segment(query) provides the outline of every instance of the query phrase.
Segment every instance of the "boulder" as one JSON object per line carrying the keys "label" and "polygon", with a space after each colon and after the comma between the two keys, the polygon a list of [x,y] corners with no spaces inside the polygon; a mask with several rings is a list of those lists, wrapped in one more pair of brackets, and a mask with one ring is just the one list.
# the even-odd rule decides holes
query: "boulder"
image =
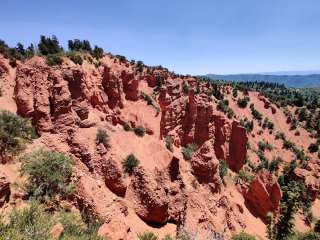
{"label": "boulder", "polygon": [[98,232],[98,236],[99,236],[106,240],[125,240],[129,239],[128,234],[130,232],[130,228],[123,219],[119,218],[113,218],[108,222],[104,223],[99,229]]}
{"label": "boulder", "polygon": [[163,224],[167,222],[168,218],[168,199],[164,188],[164,184],[153,174],[149,173],[141,167],[138,167],[134,172],[131,180],[130,189],[134,196],[134,206],[136,214],[140,217],[145,221],[149,223]]}
{"label": "boulder", "polygon": [[111,158],[109,158],[105,163],[104,167],[103,168],[103,172],[106,186],[114,193],[120,197],[124,197],[127,188],[126,184],[123,179],[121,168],[118,165],[116,161],[115,161]]}
{"label": "boulder", "polygon": [[83,120],[88,119],[89,114],[89,110],[88,105],[86,101],[76,101],[76,100],[72,102],[72,109],[74,110],[81,120]]}
{"label": "boulder", "polygon": [[248,190],[244,197],[249,208],[253,213],[262,219],[266,221],[267,214],[270,212],[277,214],[279,211],[282,194],[280,186],[277,181],[270,172],[264,170],[260,171],[250,185]]}
{"label": "boulder", "polygon": [[58,224],[55,224],[52,228],[50,232],[50,236],[51,235],[53,239],[58,239],[56,240],[60,239],[63,233],[64,229],[63,225],[60,223],[56,223]]}

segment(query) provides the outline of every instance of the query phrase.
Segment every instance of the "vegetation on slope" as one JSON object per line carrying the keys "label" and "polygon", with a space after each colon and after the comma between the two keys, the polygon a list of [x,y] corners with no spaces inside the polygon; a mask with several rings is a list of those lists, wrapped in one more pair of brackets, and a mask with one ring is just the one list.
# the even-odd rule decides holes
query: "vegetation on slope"
{"label": "vegetation on slope", "polygon": [[67,212],[63,210],[54,213],[46,211],[44,207],[36,201],[30,202],[28,207],[21,209],[14,209],[9,216],[9,220],[0,219],[0,240],[12,239],[13,240],[28,239],[47,240],[51,240],[55,239],[51,233],[51,229],[58,224],[62,224],[63,228],[62,235],[58,238],[61,240],[69,240],[73,239],[82,240],[101,240],[103,239],[97,236],[97,232],[99,225],[99,221],[85,222],[83,216],[76,212]]}
{"label": "vegetation on slope", "polygon": [[28,181],[26,185],[26,190],[29,196],[43,201],[50,199],[55,199],[58,194],[61,198],[66,198],[73,193],[74,189],[71,179],[73,171],[73,162],[70,157],[58,152],[53,152],[42,149],[33,152],[25,155],[20,158],[22,162],[21,169],[21,173],[27,176]]}
{"label": "vegetation on slope", "polygon": [[24,149],[26,143],[36,137],[36,134],[34,128],[29,120],[20,117],[10,112],[6,111],[0,111],[0,161],[5,161],[8,155],[12,155],[16,154],[20,152]]}

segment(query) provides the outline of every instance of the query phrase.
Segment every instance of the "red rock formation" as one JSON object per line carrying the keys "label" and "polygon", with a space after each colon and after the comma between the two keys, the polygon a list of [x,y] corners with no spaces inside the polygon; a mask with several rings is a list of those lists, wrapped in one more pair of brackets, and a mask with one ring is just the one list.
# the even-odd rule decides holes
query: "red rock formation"
{"label": "red rock formation", "polygon": [[112,158],[109,158],[105,163],[102,171],[103,171],[104,176],[106,185],[109,189],[117,195],[123,197],[124,197],[127,188],[126,184],[123,179],[122,174],[121,168],[118,165]]}
{"label": "red rock formation", "polygon": [[227,158],[227,162],[230,169],[234,171],[239,172],[239,171],[246,162],[247,148],[246,144],[247,146],[248,139],[245,128],[241,126],[240,126],[239,122],[234,121],[232,124],[232,128],[231,133],[229,145],[229,157]]}
{"label": "red rock formation", "polygon": [[[232,232],[246,227],[245,223],[245,219],[241,215],[241,211],[242,207],[235,203],[227,196],[223,194],[216,198],[212,197],[212,194],[207,194],[197,191],[199,192],[190,193],[188,196],[185,212],[183,227],[187,232],[191,235],[192,239],[216,239],[215,236],[219,239],[231,239],[231,237],[227,230]],[[223,222],[223,228],[219,227],[219,222]],[[215,217],[220,216],[218,221]],[[217,235],[224,236],[219,238]]]}
{"label": "red rock formation", "polygon": [[94,107],[101,111],[106,111],[109,99],[107,95],[104,91],[93,91],[92,96],[91,94],[90,102],[92,105]]}
{"label": "red rock formation", "polygon": [[102,82],[102,85],[108,97],[108,106],[112,109],[116,107],[117,106],[121,108],[123,107],[123,102],[122,98],[123,86],[121,79],[113,73],[111,69],[105,65],[104,70]]}
{"label": "red rock formation", "polygon": [[216,157],[220,160],[221,159],[227,159],[229,149],[229,145],[227,144],[229,140],[230,130],[231,132],[230,124],[229,120],[225,117],[218,115],[213,115],[214,125],[214,148]]}
{"label": "red rock formation", "polygon": [[170,83],[170,85],[160,90],[159,101],[162,115],[161,116],[160,128],[161,138],[165,137],[169,132],[175,129],[178,137],[180,145],[185,145],[194,142],[200,145],[202,144],[213,136],[212,119],[213,108],[206,97],[202,95],[195,95],[192,89],[190,91],[187,98],[183,97],[178,93],[176,91],[177,89],[176,85]]}
{"label": "red rock formation", "polygon": [[148,85],[148,86],[153,88],[156,87],[157,83],[157,79],[155,75],[149,74],[145,76],[145,80],[147,81]]}
{"label": "red rock formation", "polygon": [[125,94],[125,97],[127,100],[136,101],[139,99],[139,89],[138,91],[139,84],[139,80],[134,77],[136,76],[132,73],[129,73],[125,71],[122,71],[121,76],[121,78],[123,82],[123,90]]}
{"label": "red rock formation", "polygon": [[[238,122],[230,120],[221,112],[215,112],[216,99],[207,96],[210,91],[210,83],[201,83],[196,95],[193,90],[198,87],[195,78],[178,76],[161,70],[153,70],[137,74],[128,64],[119,63],[112,58],[100,60],[107,66],[94,70],[87,62],[83,67],[65,64],[59,67],[51,68],[40,62],[24,63],[17,67],[16,88],[16,100],[20,114],[32,118],[40,133],[49,132],[54,134],[63,152],[72,155],[76,162],[77,191],[75,198],[79,207],[101,217],[106,223],[99,230],[100,236],[123,239],[128,238],[137,222],[141,229],[147,226],[143,221],[156,224],[175,223],[178,228],[184,228],[192,234],[199,234],[207,240],[216,230],[229,233],[246,228],[244,217],[251,217],[250,222],[253,218],[242,205],[243,197],[228,184],[222,186],[218,168],[220,159],[226,160],[231,170],[238,172],[245,163],[247,138],[245,130]],[[268,211],[278,212],[281,195],[280,187],[268,173],[259,173],[244,195],[248,206],[259,216],[264,219]],[[139,83],[145,81],[140,87],[142,91],[159,93],[158,99],[161,110],[161,120],[152,116],[139,115],[145,104],[129,102],[139,100]],[[155,147],[158,137],[157,123],[160,125],[160,139],[171,135],[177,148],[195,141],[199,146],[189,163],[178,159],[181,149],[174,148],[174,153],[167,152],[163,141]],[[136,169],[132,176],[123,177],[120,160],[128,152],[136,151],[140,161],[140,167]],[[297,171],[296,175],[305,180],[314,196],[318,193],[320,185],[316,179],[320,177],[307,169],[308,173]],[[95,144],[96,129],[100,127],[107,128],[110,138],[110,148]],[[125,132],[118,124],[123,125],[128,122],[132,127],[140,124],[146,128],[147,136],[140,138],[129,132]],[[160,164],[143,155],[146,147],[151,147],[159,157]],[[50,133],[44,133],[38,141],[55,149],[57,145],[48,143]],[[190,88],[189,94],[182,92],[182,82],[187,82]],[[163,80],[161,89],[157,87],[158,73]],[[226,87],[223,91],[231,94],[231,87]],[[131,111],[132,106],[137,106],[138,111]],[[145,89],[148,85],[157,89]],[[166,153],[166,159],[159,153]],[[171,154],[175,155],[169,164]],[[155,170],[161,165],[161,171]],[[140,118],[148,119],[145,123]]]}
{"label": "red rock formation", "polygon": [[72,109],[74,110],[81,120],[84,120],[88,118],[89,114],[89,110],[88,105],[86,101],[80,101],[74,100],[72,103]]}
{"label": "red rock formation", "polygon": [[218,173],[218,170],[219,162],[215,157],[213,148],[211,143],[209,142],[204,143],[194,156],[191,161],[192,171],[193,173],[197,178],[200,183],[204,182],[205,183],[215,183],[218,187],[221,183]]}
{"label": "red rock formation", "polygon": [[212,119],[213,111],[213,107],[211,103],[208,100],[206,96],[201,95],[199,99],[198,98],[197,109],[197,115],[195,121],[195,127],[194,140],[198,145],[202,145],[203,143],[209,139],[213,138],[214,133],[213,124],[213,117]]}
{"label": "red rock formation", "polygon": [[135,205],[134,207],[137,215],[147,222],[152,223],[156,223],[161,224],[165,223],[168,219],[168,201],[165,190],[164,191],[164,186],[161,182],[157,181],[156,177],[151,174],[146,172],[143,168],[139,167],[133,174],[129,188],[132,192],[134,196],[135,202],[134,200]]}
{"label": "red rock formation", "polygon": [[68,87],[68,83],[63,79],[62,79],[60,75],[54,73],[50,73],[48,77],[48,81],[52,82],[53,84],[52,88],[50,89],[51,95],[49,99],[50,103],[50,111],[51,117],[54,122],[54,132],[67,132],[69,128],[74,128],[75,120],[75,116],[72,109],[72,101],[71,94]]}
{"label": "red rock formation", "polygon": [[16,104],[17,102],[18,113],[24,117],[32,117],[37,127],[38,132],[47,132],[52,129],[52,125],[50,113],[50,94],[49,90],[52,85],[51,81],[47,81],[48,75],[48,68],[40,63],[34,66],[32,65],[19,65],[17,68],[16,79],[15,94]]}
{"label": "red rock formation", "polygon": [[260,171],[250,185],[248,190],[245,196],[246,201],[249,207],[253,212],[255,214],[264,220],[269,212],[278,213],[279,211],[279,207],[282,194],[280,187],[276,179],[267,171]]}
{"label": "red rock formation", "polygon": [[86,74],[83,70],[76,68],[72,68],[68,69],[64,69],[63,74],[62,72],[63,78],[63,79],[67,81],[68,85],[68,88],[71,94],[72,99],[80,101],[82,101],[85,99],[89,99],[90,96],[87,84],[86,77],[87,79]]}

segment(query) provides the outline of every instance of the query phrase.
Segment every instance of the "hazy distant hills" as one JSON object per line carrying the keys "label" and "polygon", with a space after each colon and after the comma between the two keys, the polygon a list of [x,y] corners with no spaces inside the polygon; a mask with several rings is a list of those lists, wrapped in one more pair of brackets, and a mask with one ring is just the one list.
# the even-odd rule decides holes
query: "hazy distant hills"
{"label": "hazy distant hills", "polygon": [[275,82],[279,83],[284,84],[289,87],[294,87],[298,88],[305,87],[320,87],[320,71],[294,71],[292,72],[278,72],[270,73],[248,74],[233,74],[225,75],[209,74],[205,75],[211,79],[217,80],[238,81],[254,81]]}

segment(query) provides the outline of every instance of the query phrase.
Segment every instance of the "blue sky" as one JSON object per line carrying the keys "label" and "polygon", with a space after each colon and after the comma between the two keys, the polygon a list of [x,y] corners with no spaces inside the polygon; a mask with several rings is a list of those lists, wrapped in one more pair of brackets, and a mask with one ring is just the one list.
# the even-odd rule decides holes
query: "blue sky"
{"label": "blue sky", "polygon": [[94,0],[90,1],[78,0],[57,0],[53,1],[33,0],[28,1],[18,0],[1,0],[0,27],[0,37],[12,46],[19,41],[26,44],[38,41],[40,34],[48,35],[55,34],[64,46],[67,40],[77,38],[90,40],[92,44],[97,44],[109,52],[124,55],[131,59],[141,60],[150,65],[162,65],[178,73],[202,74],[209,73],[237,73],[260,72],[287,70],[309,70],[320,69],[320,0],[180,0]]}

